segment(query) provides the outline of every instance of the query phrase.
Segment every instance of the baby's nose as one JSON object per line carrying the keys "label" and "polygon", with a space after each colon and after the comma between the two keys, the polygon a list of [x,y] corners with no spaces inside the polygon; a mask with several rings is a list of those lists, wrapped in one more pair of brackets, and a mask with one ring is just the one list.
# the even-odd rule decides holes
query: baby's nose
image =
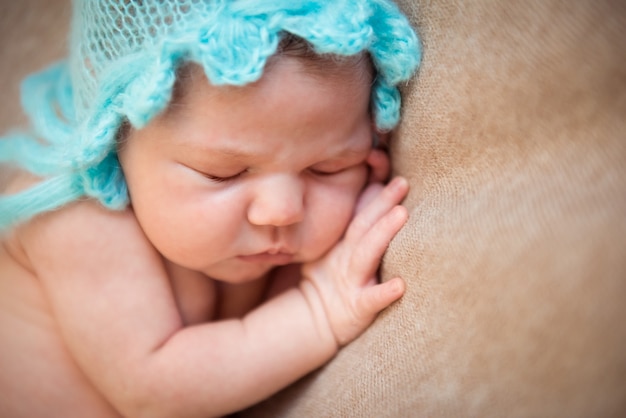
{"label": "baby's nose", "polygon": [[248,209],[248,219],[251,224],[258,225],[287,226],[300,222],[303,218],[304,206],[304,185],[302,180],[296,176],[286,175],[273,175],[259,182],[254,192],[254,197]]}

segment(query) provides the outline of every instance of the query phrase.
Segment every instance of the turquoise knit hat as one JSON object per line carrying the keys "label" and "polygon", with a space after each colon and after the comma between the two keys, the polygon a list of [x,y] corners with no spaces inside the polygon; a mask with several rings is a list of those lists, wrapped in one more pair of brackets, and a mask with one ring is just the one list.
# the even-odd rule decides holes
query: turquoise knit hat
{"label": "turquoise knit hat", "polygon": [[376,125],[383,130],[392,129],[399,120],[400,96],[396,85],[410,78],[419,64],[421,53],[418,39],[406,18],[391,0],[74,0],[69,59],[27,78],[22,85],[22,104],[31,121],[32,132],[11,134],[0,140],[0,162],[12,163],[46,179],[39,184],[18,194],[0,196],[0,230],[83,197],[97,198],[108,209],[123,209],[129,202],[126,184],[116,155],[116,139],[120,126],[126,121],[136,128],[141,128],[166,107],[171,97],[178,67],[185,62],[196,62],[202,66],[210,82],[216,85],[243,85],[260,79],[267,59],[275,53],[283,34],[290,33],[308,41],[316,52],[348,56],[369,52],[377,74],[372,90],[372,108]]}

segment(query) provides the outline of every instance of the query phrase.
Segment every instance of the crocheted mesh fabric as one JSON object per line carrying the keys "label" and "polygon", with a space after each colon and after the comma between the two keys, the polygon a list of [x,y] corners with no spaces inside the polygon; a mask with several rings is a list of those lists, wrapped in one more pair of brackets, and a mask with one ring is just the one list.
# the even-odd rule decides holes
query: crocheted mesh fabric
{"label": "crocheted mesh fabric", "polygon": [[384,130],[392,129],[399,120],[400,98],[396,85],[408,79],[417,68],[420,58],[420,46],[416,35],[396,5],[388,0],[75,0],[70,38],[70,58],[26,79],[22,86],[22,104],[31,121],[33,133],[13,134],[0,140],[0,162],[11,162],[46,178],[40,185],[19,194],[0,197],[0,230],[38,214],[85,196],[96,198],[109,209],[122,209],[129,203],[126,185],[115,151],[117,133],[124,120],[140,129],[166,107],[171,97],[178,67],[184,62],[192,61],[201,65],[212,85],[244,85],[260,78],[268,58],[275,53],[282,36],[288,32],[307,40],[316,52],[349,56],[365,52],[371,55],[377,74],[372,90],[372,108],[377,126]]}
{"label": "crocheted mesh fabric", "polygon": [[142,48],[155,47],[169,37],[175,38],[177,28],[179,33],[185,28],[184,21],[198,15],[198,10],[192,10],[192,5],[197,9],[204,5],[198,0],[158,1],[105,0],[75,2],[72,32],[73,52],[71,59],[71,66],[74,83],[77,88],[77,108],[87,110],[97,93],[98,81],[110,65],[125,57],[141,52]]}

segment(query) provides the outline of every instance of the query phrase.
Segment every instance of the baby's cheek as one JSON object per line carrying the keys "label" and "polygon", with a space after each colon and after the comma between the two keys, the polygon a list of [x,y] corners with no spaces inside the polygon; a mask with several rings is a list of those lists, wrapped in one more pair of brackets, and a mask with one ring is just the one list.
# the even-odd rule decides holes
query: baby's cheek
{"label": "baby's cheek", "polygon": [[339,175],[334,184],[334,194],[336,194],[338,198],[347,198],[352,201],[353,206],[360,196],[368,182],[369,174],[369,167],[364,163],[353,167]]}
{"label": "baby's cheek", "polygon": [[341,238],[353,216],[356,203],[362,187],[359,183],[352,183],[350,187],[335,187],[328,189],[319,190],[310,202],[309,209],[310,210],[307,236],[309,261],[318,258],[332,248]]}
{"label": "baby's cheek", "polygon": [[357,191],[362,191],[367,182],[369,176],[370,168],[365,162],[360,165],[354,169],[355,173],[354,172],[356,188],[359,190]]}

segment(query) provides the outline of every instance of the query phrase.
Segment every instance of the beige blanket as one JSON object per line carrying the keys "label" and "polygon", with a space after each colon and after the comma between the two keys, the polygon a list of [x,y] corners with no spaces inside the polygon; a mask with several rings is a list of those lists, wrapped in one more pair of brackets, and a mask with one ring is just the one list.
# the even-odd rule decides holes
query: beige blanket
{"label": "beige blanket", "polygon": [[[412,213],[409,223],[392,244],[383,262],[383,276],[401,275],[408,281],[408,294],[390,309],[359,339],[343,350],[330,364],[266,402],[241,414],[245,417],[607,417],[626,417],[626,3],[619,0],[547,0],[515,1],[404,0],[399,3],[412,18],[424,41],[424,62],[418,77],[404,89],[405,105],[402,124],[393,141],[392,157],[396,172],[409,177],[413,189],[405,203]],[[0,3],[0,86],[3,96],[0,126],[2,130],[23,120],[17,105],[17,79],[62,54],[69,8],[66,0],[30,0]]]}

